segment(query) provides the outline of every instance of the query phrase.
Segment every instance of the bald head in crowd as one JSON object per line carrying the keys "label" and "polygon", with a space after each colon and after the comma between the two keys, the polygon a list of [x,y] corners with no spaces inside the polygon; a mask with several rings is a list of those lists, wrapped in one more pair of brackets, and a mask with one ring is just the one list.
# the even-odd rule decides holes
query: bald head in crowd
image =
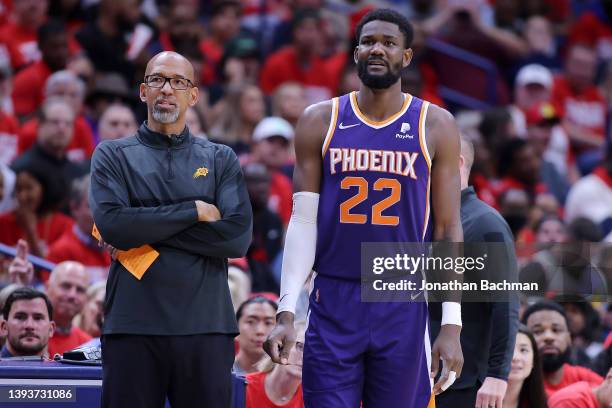
{"label": "bald head in crowd", "polygon": [[136,120],[132,111],[129,107],[121,104],[113,104],[108,107],[101,116],[99,121],[98,130],[100,141],[111,140],[115,140],[135,134],[137,130]]}
{"label": "bald head in crowd", "polygon": [[470,173],[474,160],[474,147],[472,142],[465,134],[461,133],[461,142],[460,163],[461,189],[467,188]]}
{"label": "bald head in crowd", "polygon": [[85,83],[76,75],[72,72],[67,70],[62,70],[54,73],[48,78],[45,84],[45,98],[51,98],[56,97],[64,99],[72,108],[75,114],[78,115],[82,109],[85,95]]}
{"label": "bald head in crowd", "polygon": [[83,308],[86,296],[86,292],[89,282],[88,274],[85,268],[81,263],[72,261],[66,261],[59,264],[54,268],[46,285],[47,293],[53,307],[54,313],[54,319],[58,330],[69,331],[72,326],[72,320]]}

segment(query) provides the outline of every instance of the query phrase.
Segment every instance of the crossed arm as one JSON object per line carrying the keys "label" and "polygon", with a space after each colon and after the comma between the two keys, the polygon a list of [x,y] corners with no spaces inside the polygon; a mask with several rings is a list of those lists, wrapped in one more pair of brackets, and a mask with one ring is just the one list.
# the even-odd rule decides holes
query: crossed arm
{"label": "crossed arm", "polygon": [[191,201],[152,207],[130,207],[127,183],[109,145],[105,144],[97,148],[92,159],[91,183],[89,201],[96,225],[106,243],[118,249],[125,250],[138,247],[147,244],[171,247],[204,256],[229,257],[243,256],[250,244],[252,225],[252,213],[248,196],[238,161],[234,153],[228,149],[217,155],[215,164],[220,171],[217,187],[216,204],[222,217],[213,222],[200,222],[201,219],[208,219],[202,214],[214,212],[212,205],[203,202]]}

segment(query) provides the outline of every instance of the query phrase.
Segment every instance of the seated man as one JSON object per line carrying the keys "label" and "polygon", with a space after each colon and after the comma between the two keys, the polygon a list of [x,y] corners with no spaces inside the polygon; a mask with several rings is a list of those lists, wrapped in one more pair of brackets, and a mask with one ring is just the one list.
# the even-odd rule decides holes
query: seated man
{"label": "seated man", "polygon": [[7,341],[0,353],[0,358],[23,356],[47,356],[47,349],[49,338],[53,336],[55,324],[52,320],[52,305],[45,294],[28,287],[24,287],[15,290],[8,297],[2,311],[4,319],[0,323],[0,332],[7,337]]}
{"label": "seated man", "polygon": [[597,386],[603,382],[603,378],[594,372],[586,368],[569,364],[571,349],[571,339],[566,315],[564,309],[557,303],[550,301],[541,301],[528,307],[523,314],[522,321],[534,335],[542,363],[545,391],[549,396],[560,389],[581,381],[586,381],[592,386]]}
{"label": "seated man", "polygon": [[549,407],[556,408],[577,408],[581,407],[598,408],[607,408],[612,406],[612,369],[610,369],[603,383],[598,386],[594,387],[587,382],[583,381],[575,383],[553,394],[548,401]]}

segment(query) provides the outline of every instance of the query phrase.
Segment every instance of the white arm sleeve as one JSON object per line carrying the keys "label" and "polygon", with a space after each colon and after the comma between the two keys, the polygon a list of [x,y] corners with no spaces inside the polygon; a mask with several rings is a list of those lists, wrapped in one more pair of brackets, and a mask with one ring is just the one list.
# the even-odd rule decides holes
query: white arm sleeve
{"label": "white arm sleeve", "polygon": [[278,313],[288,311],[295,314],[295,308],[300,293],[308,276],[312,269],[315,257],[317,234],[317,217],[319,198],[319,194],[311,192],[298,192],[293,195],[293,209],[286,235],[283,256],[280,295]]}

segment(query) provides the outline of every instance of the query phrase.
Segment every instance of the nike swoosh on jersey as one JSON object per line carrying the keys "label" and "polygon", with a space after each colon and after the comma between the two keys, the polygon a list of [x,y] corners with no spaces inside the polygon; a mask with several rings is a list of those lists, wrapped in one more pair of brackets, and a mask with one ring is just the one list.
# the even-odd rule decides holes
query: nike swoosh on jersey
{"label": "nike swoosh on jersey", "polygon": [[357,126],[361,125],[359,124],[361,123],[357,123],[349,125],[343,125],[343,123],[340,123],[339,128],[340,129],[346,129],[351,128]]}

